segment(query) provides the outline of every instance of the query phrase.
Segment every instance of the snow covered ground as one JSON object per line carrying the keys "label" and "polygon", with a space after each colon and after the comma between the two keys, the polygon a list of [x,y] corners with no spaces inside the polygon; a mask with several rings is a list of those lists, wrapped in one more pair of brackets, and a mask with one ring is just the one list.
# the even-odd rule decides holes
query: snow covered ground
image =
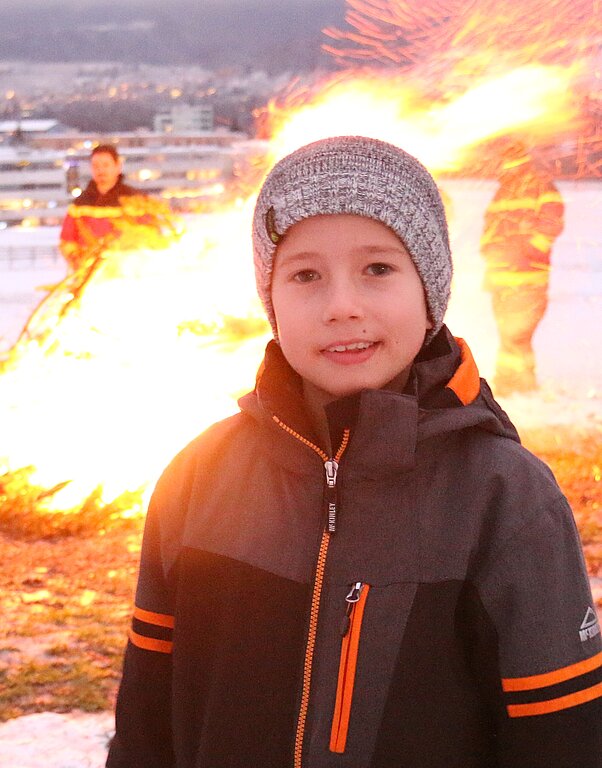
{"label": "snow covered ground", "polygon": [[[559,185],[566,204],[566,228],[554,246],[549,309],[538,329],[535,340],[541,390],[535,395],[510,398],[502,403],[520,427],[567,425],[602,428],[602,364],[600,341],[602,319],[602,182],[564,182]],[[483,212],[495,188],[494,184],[453,181],[443,185],[450,198],[451,228],[456,267],[456,274],[447,322],[454,332],[468,340],[483,375],[489,376],[492,371],[497,340],[488,296],[481,291],[482,268],[478,252]],[[100,768],[104,763],[113,720],[112,714],[56,713],[47,712],[16,719],[0,725],[0,768]],[[58,282],[64,274],[63,262],[47,258],[30,265],[26,262],[10,267],[0,259],[0,353],[7,350],[15,340],[26,319],[43,295],[36,287]],[[49,228],[25,232],[8,230],[0,232],[0,254],[7,245],[55,242],[59,231]],[[592,582],[596,599],[602,597],[602,579]]]}
{"label": "snow covered ground", "polygon": [[112,713],[90,714],[80,712],[65,714],[47,712],[25,716],[12,720],[0,725],[0,768],[100,768],[105,765],[108,743],[113,730],[113,717]]}

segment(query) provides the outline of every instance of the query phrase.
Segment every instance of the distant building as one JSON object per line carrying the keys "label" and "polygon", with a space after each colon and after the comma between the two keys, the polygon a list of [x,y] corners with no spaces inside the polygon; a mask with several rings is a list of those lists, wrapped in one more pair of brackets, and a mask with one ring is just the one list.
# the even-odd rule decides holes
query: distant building
{"label": "distant building", "polygon": [[154,131],[160,133],[187,133],[210,132],[214,130],[214,112],[212,106],[193,106],[185,104],[175,105],[169,110],[157,113],[154,118]]}
{"label": "distant building", "polygon": [[21,137],[25,142],[43,135],[51,135],[65,132],[65,130],[71,130],[55,119],[37,119],[25,118],[21,119],[0,120],[0,143],[7,143],[16,136]]}
{"label": "distant building", "polygon": [[72,150],[88,152],[98,143],[115,143],[121,151],[126,148],[160,148],[166,146],[190,147],[199,146],[213,146],[228,147],[248,138],[245,134],[238,132],[233,132],[220,128],[213,132],[192,132],[166,133],[140,129],[133,131],[91,134],[75,131],[67,132],[60,134],[38,134],[27,143],[33,148],[38,149],[71,151]]}
{"label": "distant building", "polygon": [[69,203],[90,180],[89,160],[92,147],[98,143],[116,143],[124,162],[124,173],[127,182],[144,193],[168,202],[173,210],[192,213],[212,210],[240,194],[240,181],[246,179],[265,155],[268,148],[265,142],[249,139],[244,135],[221,130],[216,132],[160,133],[145,131],[96,136],[77,133],[39,133],[30,141],[18,144],[0,142],[0,229],[23,223],[30,225],[57,225],[62,219]]}
{"label": "distant building", "polygon": [[39,151],[25,145],[12,145],[8,143],[0,147],[0,229],[26,221],[37,224],[58,225],[65,211],[69,198],[65,182],[64,152]]}

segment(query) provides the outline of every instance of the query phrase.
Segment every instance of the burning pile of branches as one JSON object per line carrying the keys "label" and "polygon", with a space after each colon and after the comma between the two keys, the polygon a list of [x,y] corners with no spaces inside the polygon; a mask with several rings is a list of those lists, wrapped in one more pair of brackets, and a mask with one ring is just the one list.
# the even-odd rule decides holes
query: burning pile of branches
{"label": "burning pile of branches", "polygon": [[[531,144],[539,143],[560,176],[602,176],[602,134],[600,96],[593,93],[591,73],[598,65],[602,8],[593,0],[554,0],[547,2],[516,3],[511,0],[469,0],[428,0],[417,5],[406,0],[347,0],[346,29],[328,28],[323,31],[331,41],[323,46],[344,68],[357,67],[401,72],[417,84],[418,89],[430,100],[451,100],[467,90],[472,84],[535,65],[574,70],[573,84],[579,104],[580,120],[556,136],[552,147],[531,129],[526,135]],[[491,173],[491,167],[481,161],[484,154],[495,155],[495,147],[486,147],[480,154],[481,163],[474,156],[463,170],[472,174]],[[561,147],[563,140],[572,141],[575,146],[568,152]]]}
{"label": "burning pile of branches", "polygon": [[[249,377],[229,371],[226,386],[217,362],[224,349],[264,336],[268,326],[258,307],[251,312],[248,298],[240,298],[235,279],[223,281],[224,258],[212,226],[205,224],[202,231],[184,230],[162,202],[142,197],[125,198],[122,218],[116,221],[116,232],[99,241],[91,240],[78,268],[53,287],[31,315],[14,347],[0,366],[3,436],[0,457],[0,530],[20,531],[24,535],[56,536],[113,527],[132,514],[142,514],[150,487],[167,461],[188,440],[215,418],[233,411],[236,395],[249,385]],[[235,230],[227,216],[214,222],[227,244]]]}
{"label": "burning pile of branches", "polygon": [[77,502],[77,509],[53,509],[49,507],[54,497],[68,485],[68,480],[49,488],[39,486],[34,479],[35,467],[25,467],[15,471],[0,474],[0,531],[16,537],[49,539],[59,537],[78,535],[96,535],[109,529],[127,526],[131,517],[142,513],[142,489],[136,492],[124,492],[110,502],[104,500],[101,485],[94,489],[82,502]]}
{"label": "burning pile of branches", "polygon": [[426,65],[430,68],[438,65],[447,82],[454,77],[479,76],[488,71],[514,69],[531,63],[552,64],[566,66],[595,52],[599,42],[601,13],[599,4],[590,0],[554,0],[543,2],[516,3],[512,0],[429,0],[419,4],[398,0],[347,0],[346,22],[351,29],[326,28],[323,32],[336,43],[322,46],[342,64],[360,62],[373,67],[379,64],[416,68]]}

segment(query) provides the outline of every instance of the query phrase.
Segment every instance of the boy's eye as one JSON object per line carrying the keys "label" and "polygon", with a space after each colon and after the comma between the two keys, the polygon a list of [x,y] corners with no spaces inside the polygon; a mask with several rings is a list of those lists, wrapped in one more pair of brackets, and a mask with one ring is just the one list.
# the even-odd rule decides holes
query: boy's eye
{"label": "boy's eye", "polygon": [[293,276],[293,279],[298,282],[303,283],[307,283],[319,279],[319,275],[316,271],[308,269],[297,271]]}
{"label": "boy's eye", "polygon": [[392,267],[387,264],[378,262],[371,264],[367,267],[367,272],[371,275],[376,276],[380,276],[389,274],[392,270]]}

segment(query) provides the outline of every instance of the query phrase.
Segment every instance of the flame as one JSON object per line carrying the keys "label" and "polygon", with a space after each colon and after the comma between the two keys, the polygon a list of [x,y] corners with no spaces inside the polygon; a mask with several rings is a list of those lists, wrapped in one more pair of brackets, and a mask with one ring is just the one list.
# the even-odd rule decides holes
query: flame
{"label": "flame", "polygon": [[[254,193],[246,201],[192,222],[185,233],[161,247],[111,247],[95,261],[92,273],[69,275],[39,306],[0,371],[0,421],[2,428],[0,466],[13,473],[24,467],[36,467],[31,481],[45,488],[69,482],[39,506],[74,510],[99,485],[105,500],[142,488],[148,491],[171,456],[205,427],[236,409],[236,397],[253,386],[255,373],[269,334],[254,288],[249,232]],[[269,164],[301,145],[326,136],[356,133],[399,144],[422,160],[434,174],[462,168],[467,152],[481,141],[517,130],[544,137],[579,125],[579,111],[572,87],[583,71],[576,65],[521,61],[517,66],[494,72],[490,66],[472,67],[469,84],[435,97],[425,88],[424,80],[407,72],[345,72],[270,102],[262,116],[263,130],[271,139]],[[475,34],[471,26],[464,27],[464,38]],[[462,31],[455,26],[452,37],[458,41]]]}
{"label": "flame", "polygon": [[72,482],[46,502],[49,508],[76,506],[100,483],[105,500],[152,483],[166,463],[184,444],[212,422],[234,411],[235,398],[253,386],[255,370],[261,358],[268,327],[253,291],[252,260],[240,228],[248,229],[249,210],[224,212],[204,219],[167,248],[104,252],[102,260],[76,302],[73,297],[79,275],[70,276],[54,290],[33,315],[21,340],[15,345],[0,377],[2,410],[4,463],[8,469],[35,465],[32,481],[46,487],[65,480]]}
{"label": "flame", "polygon": [[419,5],[405,0],[347,0],[346,29],[327,28],[323,31],[333,43],[325,43],[322,47],[342,63],[359,61],[406,67],[418,72],[425,66],[433,84],[433,71],[437,72],[437,84],[443,88],[459,75],[482,76],[486,71],[514,69],[532,62],[565,66],[592,53],[599,43],[601,12],[598,0],[531,0],[526,3],[517,3],[511,0],[424,0]]}
{"label": "flame", "polygon": [[[527,143],[537,144],[544,136],[554,136],[555,127],[578,143],[584,154],[594,159],[602,141],[594,102],[599,99],[600,37],[602,7],[598,0],[533,0],[527,3],[516,3],[511,0],[425,0],[418,5],[407,0],[346,0],[347,8],[344,28],[327,27],[324,32],[329,41],[322,46],[343,67],[368,65],[386,73],[393,71],[410,80],[437,107],[443,103],[456,104],[458,109],[473,108],[479,125],[491,106],[491,117],[500,117],[499,132],[504,128],[528,128]],[[529,99],[541,104],[536,81],[541,75],[546,82],[545,91],[551,80],[568,78],[573,94],[573,106],[583,113],[579,119],[564,123],[562,109],[567,100],[561,97],[559,121],[554,120],[554,109],[547,110],[544,121],[534,115],[530,123],[513,123],[519,109],[525,118]],[[504,100],[506,111],[493,90],[478,104],[474,98],[483,86],[498,80],[513,88]],[[599,174],[599,163],[581,166]],[[548,102],[548,95],[540,94]]]}
{"label": "flame", "polygon": [[277,160],[305,143],[329,136],[354,133],[384,140],[402,147],[420,159],[435,174],[460,168],[467,152],[480,142],[518,130],[529,131],[531,136],[551,136],[580,124],[580,110],[572,86],[581,72],[579,64],[570,67],[526,65],[494,77],[485,77],[455,98],[433,103],[424,98],[416,85],[396,74],[347,73],[323,81],[315,92],[303,90],[293,98],[304,97],[304,103],[292,111],[288,102],[281,106],[276,99],[269,104],[264,118],[272,135],[272,157]]}

